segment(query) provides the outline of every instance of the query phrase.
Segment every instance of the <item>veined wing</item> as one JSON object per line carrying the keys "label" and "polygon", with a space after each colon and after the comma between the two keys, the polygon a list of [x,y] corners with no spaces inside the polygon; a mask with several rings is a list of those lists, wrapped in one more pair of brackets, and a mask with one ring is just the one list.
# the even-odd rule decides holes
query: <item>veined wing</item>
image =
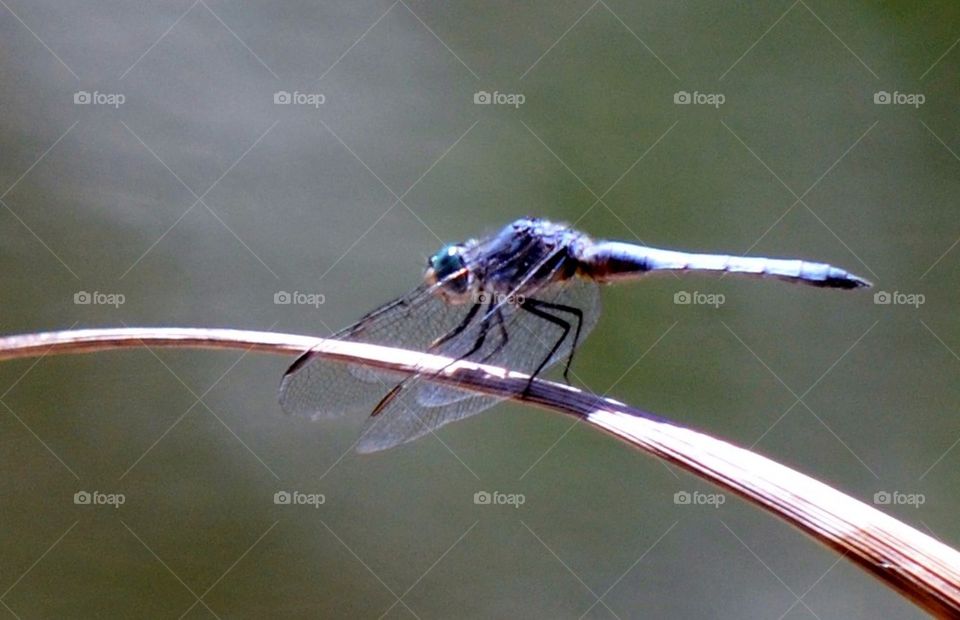
{"label": "veined wing", "polygon": [[[345,364],[325,360],[315,352],[307,351],[291,365],[285,374],[280,387],[280,404],[285,412],[314,419],[337,416],[360,411],[370,412],[374,407],[405,375],[356,364]],[[455,328],[469,310],[469,306],[447,304],[441,296],[434,294],[435,286],[425,284],[371,312],[352,325],[335,334],[331,338],[423,351],[439,336]]]}
{"label": "veined wing", "polygon": [[[457,359],[463,359],[503,367],[530,375],[545,361],[544,370],[559,361],[565,363],[572,350],[578,321],[580,325],[578,343],[583,340],[595,324],[599,314],[598,286],[592,280],[577,278],[550,285],[535,292],[531,298],[540,303],[537,307],[569,325],[564,337],[564,327],[526,309],[517,301],[501,304],[497,310],[478,312],[468,327],[431,352]],[[481,412],[497,403],[500,399],[431,383],[421,376],[413,376],[400,383],[367,421],[357,448],[358,452],[372,452],[386,449],[422,436],[444,425]]]}

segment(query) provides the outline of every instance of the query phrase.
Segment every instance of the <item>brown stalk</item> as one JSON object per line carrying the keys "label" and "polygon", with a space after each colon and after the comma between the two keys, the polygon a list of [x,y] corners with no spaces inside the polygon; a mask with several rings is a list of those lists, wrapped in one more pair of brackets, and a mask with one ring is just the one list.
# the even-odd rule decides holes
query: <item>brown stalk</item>
{"label": "brown stalk", "polygon": [[565,385],[535,379],[525,392],[529,377],[503,369],[392,348],[279,333],[221,329],[177,328],[127,328],[74,330],[0,337],[0,360],[139,347],[183,347],[250,350],[278,354],[297,354],[311,346],[333,361],[358,363],[405,373],[423,373],[438,382],[529,403],[582,420],[650,454],[674,464],[714,484],[721,486],[801,529],[815,539],[841,553],[928,612],[942,618],[960,618],[960,552],[858,500],[816,480],[758,454],[675,423]]}

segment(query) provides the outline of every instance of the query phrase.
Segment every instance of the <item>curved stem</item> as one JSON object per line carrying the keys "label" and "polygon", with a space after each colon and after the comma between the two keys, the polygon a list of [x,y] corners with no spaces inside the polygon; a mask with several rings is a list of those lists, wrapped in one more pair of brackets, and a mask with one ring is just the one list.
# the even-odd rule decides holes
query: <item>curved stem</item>
{"label": "curved stem", "polygon": [[189,328],[126,328],[122,329],[92,329],[19,335],[0,338],[0,360],[70,353],[83,353],[147,346],[240,349],[279,354],[297,354],[312,346],[330,360],[363,364],[406,373],[424,373],[434,381],[542,406],[553,411],[576,417],[652,455],[672,463],[763,508],[839,552],[930,613],[943,617],[960,617],[960,552],[829,486],[753,452],[608,399],[604,399],[568,386],[540,380],[529,381],[526,375],[494,367],[398,349],[359,343],[319,339],[300,335],[240,330]]}

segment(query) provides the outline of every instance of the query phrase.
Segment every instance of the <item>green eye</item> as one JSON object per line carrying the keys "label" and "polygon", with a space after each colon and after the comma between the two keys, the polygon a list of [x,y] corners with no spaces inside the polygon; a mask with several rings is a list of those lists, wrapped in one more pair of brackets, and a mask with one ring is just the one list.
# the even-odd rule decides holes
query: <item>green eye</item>
{"label": "green eye", "polygon": [[464,267],[464,263],[459,246],[451,245],[443,248],[429,259],[430,266],[433,268],[438,281],[442,281]]}

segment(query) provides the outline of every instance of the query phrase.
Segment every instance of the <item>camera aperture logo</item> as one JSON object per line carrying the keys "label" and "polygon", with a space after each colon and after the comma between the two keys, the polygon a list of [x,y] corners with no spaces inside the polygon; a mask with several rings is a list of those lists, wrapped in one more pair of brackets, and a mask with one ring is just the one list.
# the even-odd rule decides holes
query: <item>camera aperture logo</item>
{"label": "camera aperture logo", "polygon": [[477,491],[472,498],[475,505],[503,505],[512,506],[517,509],[525,503],[525,495],[517,493],[504,493],[496,491],[492,492],[482,491]]}
{"label": "camera aperture logo", "polygon": [[106,105],[118,108],[125,103],[126,98],[124,94],[120,93],[102,93],[98,91],[89,92],[81,90],[73,93],[73,103],[76,105]]}
{"label": "camera aperture logo", "polygon": [[906,293],[898,291],[889,292],[887,291],[879,291],[874,294],[874,303],[878,305],[907,305],[917,308],[925,303],[925,296],[921,293]]}
{"label": "camera aperture logo", "polygon": [[317,510],[321,505],[325,503],[325,495],[318,493],[305,493],[298,491],[277,491],[272,498],[275,505],[297,505],[312,506]]}
{"label": "camera aperture logo", "polygon": [[280,90],[273,93],[273,100],[275,105],[300,105],[311,106],[317,109],[325,103],[325,95],[321,93],[302,93],[298,91],[289,92],[289,91]]}
{"label": "camera aperture logo", "polygon": [[72,498],[75,505],[103,505],[112,506],[118,508],[125,503],[125,495],[121,493],[102,493],[98,491],[89,492],[87,491],[77,491]]}
{"label": "camera aperture logo", "polygon": [[74,294],[73,299],[74,305],[109,305],[117,308],[125,303],[125,296],[121,293],[109,293],[97,291],[90,292],[86,291],[79,291]]}
{"label": "camera aperture logo", "polygon": [[873,102],[877,105],[909,105],[918,108],[925,103],[925,95],[921,93],[902,93],[896,90],[892,93],[885,91],[876,91],[873,96]]}
{"label": "camera aperture logo", "polygon": [[697,491],[692,492],[684,491],[679,491],[674,494],[673,499],[674,504],[679,505],[700,505],[711,506],[718,508],[725,503],[726,499],[725,495],[721,493],[704,493]]}
{"label": "camera aperture logo", "polygon": [[725,303],[725,296],[721,293],[707,293],[696,291],[679,291],[674,294],[673,301],[675,305],[702,305],[711,306],[718,308]]}
{"label": "camera aperture logo", "polygon": [[521,93],[502,93],[498,91],[489,92],[481,90],[474,93],[473,98],[474,104],[481,105],[509,105],[518,108],[525,103],[525,96]]}
{"label": "camera aperture logo", "polygon": [[718,108],[725,103],[725,95],[722,93],[702,93],[698,91],[694,91],[691,93],[687,91],[676,91],[673,96],[674,105],[706,105]]}
{"label": "camera aperture logo", "polygon": [[912,506],[917,509],[921,506],[926,503],[925,495],[920,493],[905,493],[898,491],[879,491],[874,494],[873,501],[874,505],[903,505]]}
{"label": "camera aperture logo", "polygon": [[310,293],[297,291],[291,292],[283,291],[279,291],[274,294],[274,304],[281,305],[309,305],[317,308],[325,303],[325,295],[321,293]]}

